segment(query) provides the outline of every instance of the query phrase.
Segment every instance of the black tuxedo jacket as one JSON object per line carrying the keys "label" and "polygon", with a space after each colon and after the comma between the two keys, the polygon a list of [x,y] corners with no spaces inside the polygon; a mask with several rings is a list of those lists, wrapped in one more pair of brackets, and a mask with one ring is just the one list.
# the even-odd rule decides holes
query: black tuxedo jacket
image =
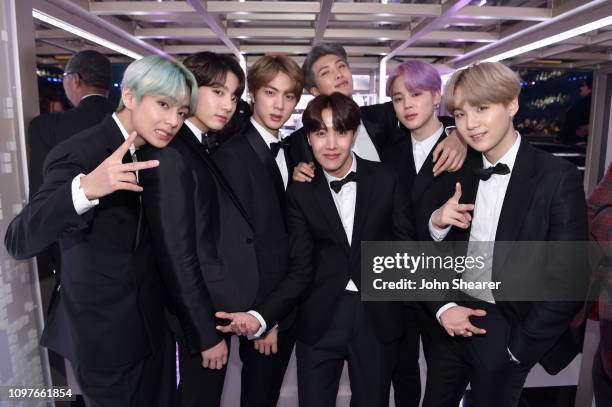
{"label": "black tuxedo jacket", "polygon": [[[278,319],[299,301],[297,320],[298,339],[309,344],[315,343],[329,327],[329,310],[335,306],[337,300],[343,293],[350,277],[359,288],[361,280],[361,241],[414,240],[409,200],[403,186],[392,172],[381,164],[357,158],[358,180],[352,240],[349,244],[326,179],[321,168],[317,167],[313,182],[291,184],[288,191],[288,221],[291,247],[289,275],[268,302],[257,308],[265,318]],[[400,302],[366,302],[364,305],[380,339],[385,342],[396,339],[403,333],[402,308]]]}
{"label": "black tuxedo jacket", "polygon": [[[412,204],[413,222],[418,240],[431,240],[428,225],[429,218],[433,212],[441,206],[455,193],[455,183],[460,180],[458,173],[443,172],[435,178],[433,174],[433,152],[439,143],[446,138],[446,134],[443,132],[424,162],[417,175],[411,140],[410,131],[402,125],[395,134],[392,142],[385,146],[384,153],[385,159],[384,164],[396,172],[410,194]],[[478,165],[482,158],[481,154],[469,148],[464,166],[471,168]],[[454,119],[442,115],[439,119],[444,127],[454,125]]]}
{"label": "black tuxedo jacket", "polygon": [[140,183],[143,187],[142,199],[145,216],[151,230],[157,263],[168,293],[170,310],[178,317],[191,352],[198,353],[215,345],[223,338],[214,327],[218,324],[214,316],[215,311],[240,311],[251,305],[257,292],[258,282],[255,253],[252,242],[253,231],[246,213],[203,146],[187,126],[183,125],[179,132],[166,148],[159,149],[149,145],[141,149],[142,160],[160,160],[160,167],[140,172]]}
{"label": "black tuxedo jacket", "polygon": [[[75,211],[72,200],[71,185],[73,178],[80,173],[87,174],[93,170],[125,141],[118,127],[111,116],[107,116],[101,123],[78,134],[51,150],[45,163],[45,174],[42,186],[8,228],[5,239],[8,252],[17,259],[25,259],[35,255],[54,242],[59,242],[62,259],[61,286],[50,307],[49,316],[41,340],[42,344],[69,359],[74,365],[94,367],[117,367],[137,362],[159,347],[165,328],[161,282],[155,266],[148,231],[142,229],[138,240],[139,195],[129,191],[118,191],[100,199],[98,205],[80,216]],[[124,158],[124,162],[132,162],[129,152]]]}
{"label": "black tuxedo jacket", "polygon": [[[392,102],[386,102],[386,103],[360,107],[361,115],[361,119],[382,161],[385,161],[385,146],[397,142],[396,134],[399,125]],[[285,139],[290,145],[291,155],[296,166],[299,162],[313,162],[314,158],[305,133],[303,128],[300,128]],[[292,172],[293,167],[290,168],[290,176]]]}
{"label": "black tuxedo jacket", "polygon": [[[522,138],[505,197],[496,233],[496,242],[527,241],[588,241],[588,227],[584,194],[580,174],[572,164],[535,148]],[[534,302],[496,301],[501,313],[512,327],[507,346],[517,359],[527,365],[540,362],[549,373],[557,373],[571,361],[578,351],[569,331],[569,324],[580,307],[580,302]],[[563,292],[563,287],[581,281],[575,274],[585,267],[574,262],[562,263],[552,267],[538,250],[522,258],[520,265],[528,270],[533,270],[531,284]],[[467,167],[462,173],[462,203],[475,203],[479,181]],[[504,267],[513,252],[506,250],[495,250],[493,262],[493,280],[502,282],[504,288],[504,275],[508,275]],[[461,230],[453,227],[445,240],[469,241],[470,230]],[[584,281],[585,289],[588,282],[586,275]],[[482,169],[482,158],[477,166]]]}
{"label": "black tuxedo jacket", "polygon": [[[254,243],[259,273],[259,289],[252,307],[257,307],[276,287],[287,273],[289,247],[285,216],[285,190],[280,172],[271,151],[253,125],[249,122],[244,125],[241,132],[230,139],[214,154],[214,159],[234,192],[245,209],[254,229]],[[285,149],[285,156],[288,168],[293,168],[290,154]],[[280,325],[281,329],[288,327],[292,321],[290,317]],[[266,319],[266,323],[270,329],[276,323]]]}
{"label": "black tuxedo jacket", "polygon": [[106,97],[93,95],[82,100],[78,106],[63,112],[51,113],[40,115],[33,119],[30,123],[28,130],[29,164],[29,190],[30,198],[36,193],[43,181],[43,164],[47,155],[52,148],[78,133],[101,122],[106,116],[114,111],[114,107]]}
{"label": "black tuxedo jacket", "polygon": [[[29,162],[28,166],[29,182],[29,194],[30,200],[40,187],[43,181],[43,164],[50,150],[57,145],[78,133],[101,122],[106,116],[114,111],[114,107],[106,97],[93,95],[82,100],[78,106],[63,112],[49,113],[38,116],[31,121],[28,130]],[[54,244],[52,247],[37,255],[38,271],[41,278],[51,275],[54,269],[60,274],[60,261],[59,248]]]}

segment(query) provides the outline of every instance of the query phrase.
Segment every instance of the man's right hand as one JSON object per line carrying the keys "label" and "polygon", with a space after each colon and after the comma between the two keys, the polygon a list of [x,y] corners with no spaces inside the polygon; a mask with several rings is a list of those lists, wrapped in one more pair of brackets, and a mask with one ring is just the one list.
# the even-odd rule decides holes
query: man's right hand
{"label": "man's right hand", "polygon": [[474,204],[460,204],[459,202],[462,192],[460,183],[456,183],[455,194],[441,207],[432,213],[431,219],[432,225],[441,230],[451,225],[465,229],[469,228],[472,217],[470,213],[468,213],[474,209]]}
{"label": "man's right hand", "polygon": [[228,359],[228,350],[226,342],[223,338],[218,344],[208,349],[201,352],[202,360],[202,366],[206,368],[221,370],[227,363]]}
{"label": "man's right hand", "polygon": [[127,190],[141,193],[142,189],[137,183],[135,172],[136,171],[157,167],[160,161],[155,160],[127,163],[123,164],[122,160],[137,136],[137,132],[132,132],[128,138],[108,157],[96,168],[91,172],[80,179],[80,185],[84,192],[88,200],[94,200],[108,195],[118,190]]}
{"label": "man's right hand", "polygon": [[471,316],[477,316],[481,317],[486,316],[486,311],[478,309],[473,309],[460,306],[452,306],[443,312],[440,316],[440,322],[446,331],[451,336],[460,335],[466,337],[470,337],[474,334],[485,334],[487,330],[472,325],[469,318]]}
{"label": "man's right hand", "polygon": [[305,163],[307,162],[300,162],[294,168],[292,177],[293,181],[300,182],[310,182],[314,178],[315,172],[315,166],[313,162]]}

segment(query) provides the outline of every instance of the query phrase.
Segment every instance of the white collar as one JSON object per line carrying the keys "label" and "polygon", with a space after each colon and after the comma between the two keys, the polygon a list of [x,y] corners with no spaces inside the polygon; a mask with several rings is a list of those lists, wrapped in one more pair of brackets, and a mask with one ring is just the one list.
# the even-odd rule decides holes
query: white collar
{"label": "white collar", "polygon": [[256,129],[260,135],[270,148],[270,144],[275,143],[280,141],[280,137],[278,138],[273,135],[266,129],[261,125],[252,117],[251,116],[250,120],[253,125]]}
{"label": "white collar", "polygon": [[196,137],[200,143],[202,142],[203,134],[203,132],[194,124],[188,119],[187,118],[184,122],[185,124],[192,132]]}
{"label": "white collar", "polygon": [[421,145],[425,151],[430,151],[442,135],[444,131],[444,127],[442,124],[434,133],[425,139],[420,141],[415,138],[411,133],[411,138],[414,145]]}
{"label": "white collar", "polygon": [[[112,117],[119,128],[121,133],[126,141],[130,137],[128,133],[119,119],[116,113],[112,113]],[[132,155],[136,152],[136,148],[133,143],[128,150],[130,150],[130,154]]]}
{"label": "white collar", "polygon": [[106,98],[106,96],[102,94],[94,93],[90,93],[92,94],[88,94],[84,96],[80,99],[81,101],[91,96],[100,96]]}

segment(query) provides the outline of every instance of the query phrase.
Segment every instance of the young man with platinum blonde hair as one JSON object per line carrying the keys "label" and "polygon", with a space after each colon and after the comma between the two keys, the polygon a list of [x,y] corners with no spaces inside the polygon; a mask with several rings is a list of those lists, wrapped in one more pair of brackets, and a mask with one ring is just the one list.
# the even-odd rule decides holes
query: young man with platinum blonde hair
{"label": "young man with platinum blonde hair", "polygon": [[173,365],[174,345],[170,340],[164,314],[165,292],[155,266],[148,227],[142,220],[139,192],[138,173],[160,165],[158,161],[137,162],[133,157],[136,150],[147,143],[162,148],[170,142],[196,105],[198,90],[194,77],[182,64],[159,56],[148,56],[130,64],[124,74],[119,109],[100,123],[61,143],[50,152],[46,161],[42,186],[8,228],[5,241],[8,252],[18,260],[32,257],[54,242],[60,242],[62,265],[60,287],[52,303],[41,343],[70,360],[87,406],[169,406],[175,381]]}
{"label": "young man with platinum blonde hair", "polygon": [[[572,164],[533,147],[514,130],[513,119],[519,108],[520,79],[517,74],[501,63],[480,63],[454,73],[446,86],[444,99],[448,111],[453,113],[458,130],[470,147],[481,153],[481,160],[474,168],[464,168],[451,198],[431,215],[430,233],[434,240],[466,241],[468,253],[477,242],[546,241],[582,241],[588,238],[585,200],[580,175]],[[432,315],[438,320],[441,340],[432,342],[428,361],[427,384],[424,406],[457,406],[469,382],[471,387],[468,397],[471,405],[481,407],[490,406],[513,407],[518,406],[523,385],[530,370],[538,361],[551,375],[559,372],[574,358],[577,350],[569,332],[569,325],[580,306],[580,302],[517,301],[511,292],[505,292],[501,302],[497,291],[483,290],[476,292],[459,291],[453,296],[460,301],[445,303],[428,303]],[[566,258],[563,253],[555,253],[555,262],[550,261],[543,250],[534,250],[530,255],[520,257],[521,273],[527,272],[531,279],[524,284],[547,288],[546,293],[567,293],[566,287],[588,283],[577,278],[583,265],[579,257]],[[519,257],[512,253],[506,253],[497,246],[487,258],[480,281],[498,280],[504,287],[510,284],[508,277],[518,271],[508,266],[507,256]]]}

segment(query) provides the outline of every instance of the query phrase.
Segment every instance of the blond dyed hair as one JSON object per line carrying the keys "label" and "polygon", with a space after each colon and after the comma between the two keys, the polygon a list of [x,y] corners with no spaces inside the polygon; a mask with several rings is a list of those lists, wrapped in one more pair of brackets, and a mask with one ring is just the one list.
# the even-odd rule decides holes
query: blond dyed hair
{"label": "blond dyed hair", "polygon": [[[510,102],[519,96],[521,87],[521,80],[517,73],[501,63],[497,62],[482,62],[455,72],[445,86],[444,97],[444,103],[447,111],[452,112],[467,102],[469,105],[476,106],[484,104],[502,104],[507,106]],[[456,96],[456,92],[461,87],[461,101]]]}

